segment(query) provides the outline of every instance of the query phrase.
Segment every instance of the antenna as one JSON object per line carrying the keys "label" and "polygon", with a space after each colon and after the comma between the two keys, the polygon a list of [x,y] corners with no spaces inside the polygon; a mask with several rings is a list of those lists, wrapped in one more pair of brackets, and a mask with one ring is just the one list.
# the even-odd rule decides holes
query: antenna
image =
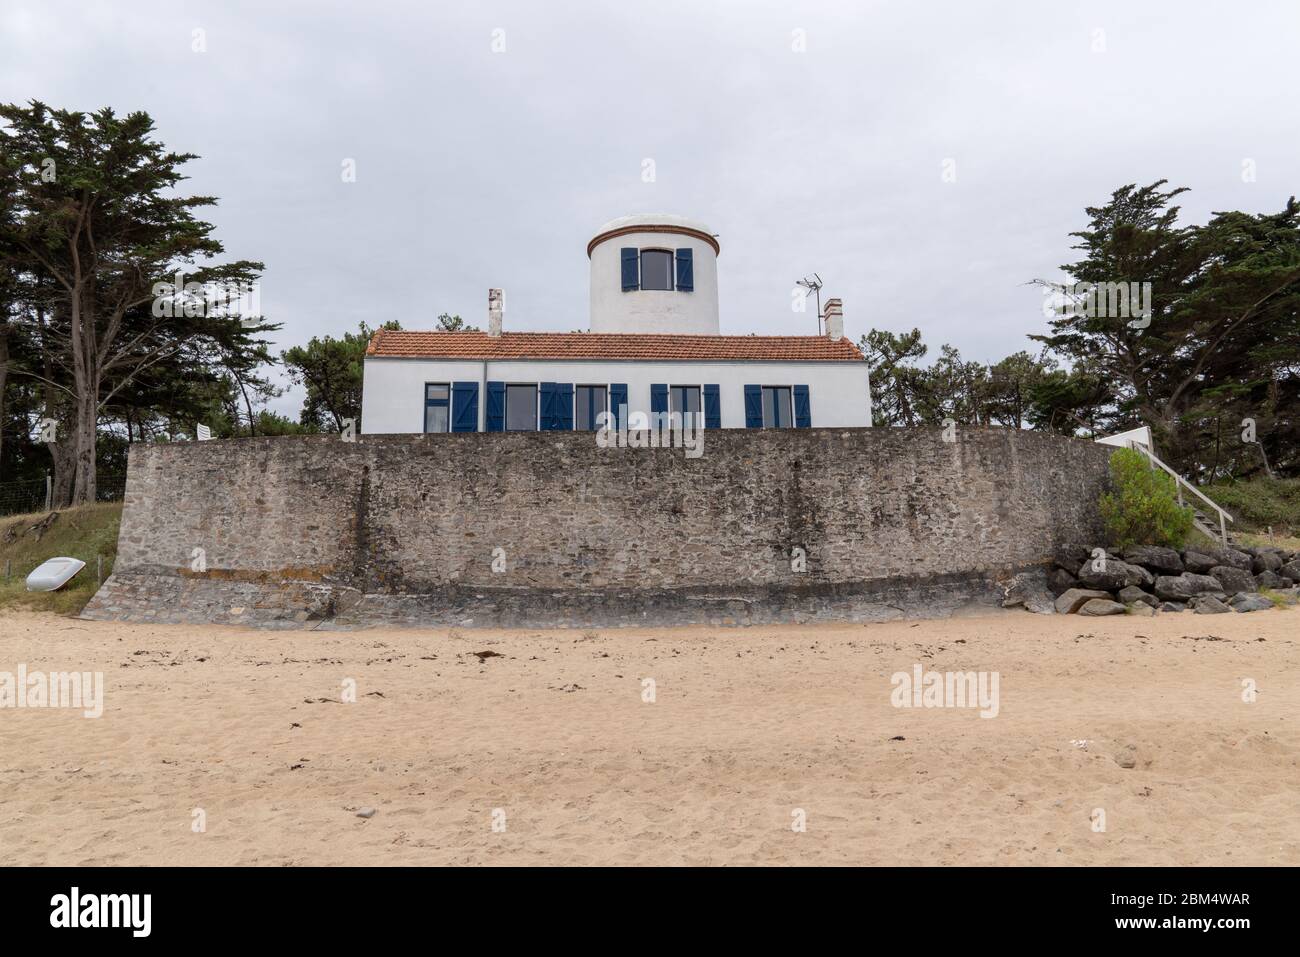
{"label": "antenna", "polygon": [[822,316],[820,302],[820,290],[824,283],[816,272],[797,281],[797,285],[804,287],[816,295],[818,330],[818,335],[822,335]]}

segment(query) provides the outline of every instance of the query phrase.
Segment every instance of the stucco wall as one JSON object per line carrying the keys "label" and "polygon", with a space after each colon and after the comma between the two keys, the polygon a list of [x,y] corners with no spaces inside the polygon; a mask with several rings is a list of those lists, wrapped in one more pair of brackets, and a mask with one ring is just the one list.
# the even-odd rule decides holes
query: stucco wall
{"label": "stucco wall", "polygon": [[[956,443],[943,442],[940,430],[814,429],[705,433],[704,455],[690,460],[678,449],[599,449],[589,433],[530,433],[363,437],[351,443],[332,437],[256,439],[132,447],[116,571],[86,612],[91,617],[154,617],[166,620],[245,620],[268,609],[263,618],[330,618],[375,595],[436,596],[421,614],[437,620],[473,604],[480,621],[508,619],[524,624],[570,619],[573,608],[596,609],[598,620],[655,620],[655,607],[672,607],[674,620],[712,616],[680,609],[686,600],[744,602],[742,620],[780,620],[792,613],[855,616],[855,591],[884,583],[987,579],[1001,571],[1045,561],[1056,543],[1095,537],[1095,501],[1105,479],[1108,447],[1029,432],[958,429]],[[806,572],[791,568],[791,550],[806,552]],[[191,570],[194,548],[203,548],[206,571]],[[278,585],[294,581],[292,599]]]}
{"label": "stucco wall", "polygon": [[[720,384],[722,429],[745,428],[743,385],[809,385],[813,427],[865,427],[871,424],[871,400],[868,368],[866,362],[777,362],[687,363],[614,361],[487,361],[469,360],[434,360],[367,357],[363,382],[362,431],[371,434],[424,432],[424,384],[428,382],[493,381],[524,383],[548,381],[581,384],[627,383],[630,411],[650,411],[650,387],[654,382],[675,385]],[[483,388],[480,384],[480,423],[484,411]]]}
{"label": "stucco wall", "polygon": [[[720,330],[717,258],[712,246],[700,238],[684,234],[646,231],[619,235],[599,243],[592,249],[590,261],[590,331],[609,333],[718,334]],[[620,250],[624,247],[673,250],[692,248],[694,291],[622,290]]]}

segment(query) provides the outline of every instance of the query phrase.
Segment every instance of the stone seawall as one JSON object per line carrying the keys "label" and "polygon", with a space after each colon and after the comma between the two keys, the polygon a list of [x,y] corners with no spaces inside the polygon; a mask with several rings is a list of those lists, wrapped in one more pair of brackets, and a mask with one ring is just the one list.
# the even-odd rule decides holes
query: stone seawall
{"label": "stone seawall", "polygon": [[349,627],[381,622],[526,626],[866,619],[940,613],[966,601],[991,601],[997,577],[1048,560],[1055,544],[1098,537],[1096,499],[1106,480],[1107,447],[1039,433],[959,428],[955,442],[945,442],[939,429],[816,429],[707,432],[703,457],[688,459],[680,449],[600,449],[589,432],[362,436],[352,443],[330,435],[133,446],[115,572],[85,610],[86,617]]}

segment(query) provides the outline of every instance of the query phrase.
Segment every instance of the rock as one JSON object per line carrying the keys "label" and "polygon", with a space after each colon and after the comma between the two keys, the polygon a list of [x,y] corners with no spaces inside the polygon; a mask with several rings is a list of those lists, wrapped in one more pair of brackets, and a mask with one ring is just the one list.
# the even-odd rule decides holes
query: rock
{"label": "rock", "polygon": [[1161,576],[1155,580],[1154,589],[1157,596],[1161,599],[1183,601],[1204,593],[1223,593],[1222,585],[1217,579],[1209,576],[1184,572],[1181,576]]}
{"label": "rock", "polygon": [[1155,576],[1145,568],[1139,565],[1125,562],[1123,563],[1126,573],[1125,586],[1136,585],[1146,589],[1153,588]]}
{"label": "rock", "polygon": [[1058,597],[1077,584],[1077,577],[1065,569],[1058,566],[1053,568],[1047,578],[1047,585],[1052,594]]}
{"label": "rock", "polygon": [[1086,602],[1095,599],[1110,599],[1110,594],[1104,591],[1075,588],[1068,590],[1056,599],[1054,606],[1057,613],[1062,614],[1076,613]]}
{"label": "rock", "polygon": [[1126,610],[1125,606],[1109,599],[1099,598],[1093,598],[1084,603],[1079,609],[1078,614],[1082,616],[1106,616],[1120,614],[1124,614]]}
{"label": "rock", "polygon": [[1203,574],[1219,563],[1213,558],[1200,552],[1190,550],[1183,552],[1183,560],[1186,572]]}
{"label": "rock", "polygon": [[1082,564],[1077,574],[1080,583],[1088,587],[1110,591],[1115,591],[1127,584],[1137,583],[1130,580],[1132,576],[1126,563],[1112,559],[1090,559]]}
{"label": "rock", "polygon": [[1123,553],[1123,557],[1126,562],[1142,566],[1155,572],[1169,574],[1179,574],[1185,569],[1177,550],[1158,546],[1135,546],[1129,548]]}
{"label": "rock", "polygon": [[1170,601],[1165,601],[1159,607],[1160,613],[1175,613],[1185,611],[1187,606],[1183,603]]}
{"label": "rock", "polygon": [[374,816],[377,811],[371,807],[363,807],[356,812],[356,816],[361,818],[368,819]]}
{"label": "rock", "polygon": [[1090,551],[1086,546],[1070,543],[1057,546],[1054,550],[1053,560],[1056,566],[1063,569],[1073,575],[1077,575],[1080,567],[1090,556]]}
{"label": "rock", "polygon": [[1118,600],[1125,605],[1130,605],[1136,602],[1144,603],[1152,607],[1154,607],[1159,604],[1158,598],[1144,591],[1136,585],[1129,585],[1120,590],[1118,594]]}
{"label": "rock", "polygon": [[1190,606],[1196,614],[1218,614],[1231,612],[1229,606],[1219,599],[1210,595],[1203,595],[1194,599]]}
{"label": "rock", "polygon": [[1232,597],[1227,604],[1235,611],[1244,613],[1254,611],[1269,610],[1274,607],[1271,601],[1260,595],[1241,592]]}
{"label": "rock", "polygon": [[1147,617],[1156,615],[1155,609],[1151,605],[1141,601],[1136,601],[1125,605],[1128,615]]}
{"label": "rock", "polygon": [[1300,582],[1300,560],[1292,560],[1283,565],[1278,569],[1278,573],[1282,576],[1294,582]]}
{"label": "rock", "polygon": [[1252,556],[1244,552],[1231,548],[1217,547],[1205,551],[1207,555],[1216,560],[1216,564],[1237,568],[1250,572],[1253,560]]}
{"label": "rock", "polygon": [[1121,768],[1130,769],[1136,767],[1138,758],[1136,746],[1131,744],[1124,749],[1114,755],[1114,759]]}
{"label": "rock", "polygon": [[1254,553],[1251,571],[1258,575],[1266,571],[1277,572],[1283,564],[1281,554],[1275,551],[1266,549],[1257,549]]}
{"label": "rock", "polygon": [[1281,589],[1289,586],[1290,580],[1283,577],[1275,571],[1265,570],[1255,576],[1257,588],[1261,589]]}
{"label": "rock", "polygon": [[1041,568],[1014,575],[1007,585],[1002,607],[1024,606],[1030,612],[1038,614],[1055,614],[1054,595],[1048,590],[1046,576]]}
{"label": "rock", "polygon": [[1222,590],[1229,594],[1254,591],[1257,587],[1253,575],[1249,572],[1236,567],[1226,566],[1216,566],[1210,570],[1210,576],[1218,580],[1222,586]]}

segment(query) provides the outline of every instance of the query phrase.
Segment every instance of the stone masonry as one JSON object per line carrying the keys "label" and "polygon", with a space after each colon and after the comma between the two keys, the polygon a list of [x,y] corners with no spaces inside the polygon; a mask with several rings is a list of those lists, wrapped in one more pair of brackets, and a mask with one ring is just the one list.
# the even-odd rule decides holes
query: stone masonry
{"label": "stone masonry", "polygon": [[958,428],[955,442],[944,442],[940,428],[706,431],[703,457],[687,459],[681,449],[600,449],[591,433],[481,433],[422,435],[282,437],[132,446],[116,570],[83,614],[92,618],[351,627],[374,623],[550,626],[861,619],[943,613],[967,601],[994,602],[996,578],[1051,559],[1055,545],[1097,537],[1096,499],[1106,480],[1109,447],[1035,432]]}

